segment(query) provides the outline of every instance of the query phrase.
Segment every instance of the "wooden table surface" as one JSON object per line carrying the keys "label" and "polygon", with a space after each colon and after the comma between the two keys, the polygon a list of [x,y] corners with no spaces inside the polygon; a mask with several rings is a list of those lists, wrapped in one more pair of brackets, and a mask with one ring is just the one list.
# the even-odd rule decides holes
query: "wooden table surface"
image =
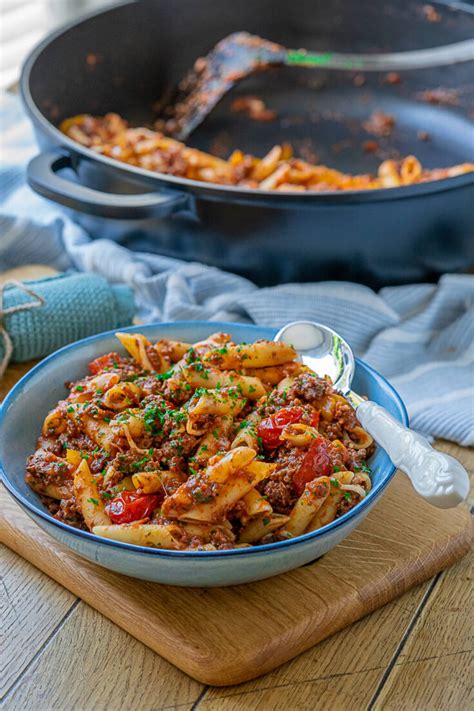
{"label": "wooden table surface", "polygon": [[[441,711],[466,710],[472,702],[473,594],[472,578],[473,556],[468,556],[459,563],[269,674],[238,686],[219,688],[206,687],[188,677],[10,550],[3,547],[3,575],[2,628],[4,632],[1,681],[4,708],[9,711],[124,710],[157,711],[164,709],[211,711],[238,711],[250,709],[293,710],[385,709]],[[460,459],[473,475],[474,470],[474,452],[442,441],[438,446]],[[0,386],[1,397],[32,364],[10,366]]]}

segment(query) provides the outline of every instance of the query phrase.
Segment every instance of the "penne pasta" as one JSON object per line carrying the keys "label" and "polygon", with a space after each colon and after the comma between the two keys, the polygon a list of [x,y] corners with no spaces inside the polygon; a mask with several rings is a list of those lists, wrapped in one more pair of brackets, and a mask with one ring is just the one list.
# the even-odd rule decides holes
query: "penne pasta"
{"label": "penne pasta", "polygon": [[134,545],[150,547],[155,547],[173,550],[179,550],[184,548],[183,537],[184,530],[176,524],[169,524],[163,525],[148,523],[150,524],[132,524],[106,525],[103,524],[94,526],[93,533],[98,536]]}
{"label": "penne pasta", "polygon": [[[216,495],[219,490],[219,486],[227,482],[234,473],[245,470],[256,456],[256,451],[249,448],[240,447],[230,451],[216,461],[212,460],[206,470],[191,477],[170,497],[163,503],[163,511],[166,516],[187,517],[185,514],[192,509],[196,509],[196,502],[204,500],[204,503],[211,504],[216,499]],[[243,474],[243,494],[247,492],[257,480],[258,474]],[[209,504],[207,514],[203,514],[203,519],[194,514],[193,518],[206,521],[212,518],[211,506]]]}
{"label": "penne pasta", "polygon": [[343,471],[335,474],[330,480],[330,489],[329,494],[323,504],[312,519],[308,526],[308,531],[316,530],[329,523],[335,519],[337,515],[337,507],[344,497],[345,492],[342,485],[351,483],[353,472]]}
{"label": "penne pasta", "polygon": [[102,398],[103,404],[106,408],[118,411],[120,411],[135,405],[139,402],[142,396],[142,391],[137,385],[131,382],[121,382],[121,383],[114,385],[106,391]]}
{"label": "penne pasta", "polygon": [[260,368],[243,368],[242,373],[247,376],[256,377],[263,383],[274,386],[278,384],[282,380],[288,376],[295,375],[300,372],[302,372],[307,368],[303,364],[296,362],[290,362],[285,364],[277,366],[271,366]]}
{"label": "penne pasta", "polygon": [[91,530],[96,526],[108,525],[110,520],[105,511],[105,507],[96,483],[91,473],[88,465],[86,459],[82,459],[74,474],[74,494],[76,501],[82,512],[87,527]]}
{"label": "penne pasta", "polygon": [[211,367],[203,368],[202,363],[199,363],[199,368],[197,364],[192,364],[183,368],[182,375],[186,382],[190,384],[193,389],[201,388],[208,389],[213,389],[225,387],[232,387],[236,388],[242,397],[252,400],[257,400],[266,394],[266,390],[262,382],[258,377],[242,375],[230,372],[222,371]]}
{"label": "penne pasta", "polygon": [[[124,356],[112,351],[89,362],[90,374],[69,385],[70,394],[46,415],[36,451],[28,460],[26,480],[59,520],[94,531],[96,535],[128,543],[179,550],[210,550],[257,545],[303,534],[327,524],[363,500],[372,486],[366,459],[375,450],[372,438],[359,424],[349,403],[331,387],[330,381],[322,379],[297,360],[293,347],[270,341],[235,344],[227,333],[214,333],[196,344],[164,339],[153,344],[142,334],[118,333],[117,337],[130,355]],[[292,166],[285,180],[296,180],[297,166]],[[279,166],[270,171],[269,155],[266,180],[273,177]],[[312,167],[299,166],[310,174]]]}
{"label": "penne pasta", "polygon": [[188,408],[188,415],[186,427],[187,434],[200,435],[204,433],[212,422],[209,421],[209,417],[232,415],[234,417],[239,414],[246,404],[246,400],[241,397],[239,391],[233,388],[225,390],[210,390],[201,395],[197,401]]}
{"label": "penne pasta", "polygon": [[251,520],[241,529],[239,537],[239,543],[255,544],[265,536],[285,526],[289,521],[289,516],[274,513],[269,516],[264,515]]}
{"label": "penne pasta", "polygon": [[103,419],[95,419],[89,415],[85,415],[80,418],[82,425],[84,431],[97,446],[108,452],[116,451],[116,434],[113,428]]}
{"label": "penne pasta", "polygon": [[258,445],[257,424],[262,419],[256,410],[248,415],[246,419],[239,424],[238,430],[232,442],[231,446],[233,449],[240,446],[250,447],[256,449]]}
{"label": "penne pasta", "polygon": [[[100,117],[82,114],[66,119],[61,123],[60,128],[69,138],[107,157],[150,171],[162,173],[175,171],[178,163],[181,177],[222,185],[242,186],[246,188],[291,192],[300,191],[319,191],[371,190],[435,180],[474,171],[472,162],[446,168],[430,169],[423,168],[414,156],[407,156],[399,162],[385,160],[380,166],[377,175],[359,174],[352,175],[321,165],[310,163],[294,156],[290,145],[285,144],[273,146],[262,159],[235,149],[226,160],[186,145],[165,135],[160,131],[142,127],[130,127],[127,121],[112,112]],[[178,160],[169,163],[170,151]],[[166,131],[166,125],[157,125]]]}
{"label": "penne pasta", "polygon": [[246,523],[250,519],[255,517],[272,513],[272,507],[264,497],[254,488],[251,488],[248,492],[242,499],[245,508],[243,513],[239,516],[242,523]]}
{"label": "penne pasta", "polygon": [[151,494],[166,491],[166,472],[156,471],[144,471],[134,474],[132,477],[132,482],[135,488],[146,494]]}
{"label": "penne pasta", "polygon": [[293,361],[297,358],[297,354],[293,347],[283,342],[258,341],[253,344],[230,345],[219,349],[214,349],[205,354],[203,360],[210,363],[223,370],[247,368],[261,368],[281,365]]}
{"label": "penne pasta", "polygon": [[116,336],[132,357],[146,371],[153,371],[154,369],[146,352],[147,347],[151,346],[150,342],[142,334],[133,334],[117,332]]}
{"label": "penne pasta", "polygon": [[59,408],[54,408],[46,417],[43,423],[42,430],[43,436],[58,435],[62,433],[66,430],[67,424],[67,416],[64,415]]}
{"label": "penne pasta", "polygon": [[233,427],[233,418],[229,416],[224,416],[214,420],[212,430],[208,431],[201,439],[195,454],[195,460],[197,464],[203,466],[215,455],[220,451],[227,451],[231,442]]}
{"label": "penne pasta", "polygon": [[155,345],[155,350],[163,355],[163,357],[169,359],[170,363],[176,363],[182,359],[188,351],[192,348],[192,344],[184,342],[172,340],[160,340]]}
{"label": "penne pasta", "polygon": [[328,497],[330,492],[330,481],[329,477],[321,477],[312,481],[307,484],[303,493],[298,499],[290,513],[289,520],[280,532],[281,537],[302,535],[308,527]]}

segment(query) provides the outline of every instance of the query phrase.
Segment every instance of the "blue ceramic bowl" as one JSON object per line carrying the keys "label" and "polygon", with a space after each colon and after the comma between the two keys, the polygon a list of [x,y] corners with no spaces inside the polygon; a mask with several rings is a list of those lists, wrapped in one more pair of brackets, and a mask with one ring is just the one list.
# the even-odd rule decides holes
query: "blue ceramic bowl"
{"label": "blue ceramic bowl", "polygon": [[[20,380],[7,396],[2,406],[0,424],[0,461],[5,485],[23,509],[42,529],[80,555],[106,568],[137,578],[174,585],[207,587],[240,584],[280,574],[315,560],[339,543],[359,525],[379,498],[395,472],[395,468],[384,451],[379,447],[370,462],[373,474],[373,488],[360,504],[327,526],[296,538],[246,549],[215,551],[174,551],[146,548],[100,538],[53,519],[34,492],[24,482],[26,457],[34,450],[45,414],[67,393],[63,382],[84,377],[87,363],[98,355],[114,350],[120,351],[120,345],[111,331],[72,344],[47,357]],[[202,340],[212,332],[223,331],[230,333],[235,341],[253,341],[259,338],[273,338],[275,330],[249,325],[213,322],[179,322],[171,324],[157,324],[126,329],[143,333],[151,340],[163,338],[179,339],[191,342]],[[363,362],[357,360],[354,389],[385,407],[397,419],[407,425],[406,410],[399,396],[385,379]]]}

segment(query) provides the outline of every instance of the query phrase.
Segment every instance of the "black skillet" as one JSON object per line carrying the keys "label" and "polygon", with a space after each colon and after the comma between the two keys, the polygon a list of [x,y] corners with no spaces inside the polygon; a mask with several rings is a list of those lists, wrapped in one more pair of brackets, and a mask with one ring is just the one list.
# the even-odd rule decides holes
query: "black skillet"
{"label": "black skillet", "polygon": [[[103,158],[62,136],[56,127],[63,118],[79,113],[101,114],[115,110],[137,124],[152,123],[157,100],[182,76],[195,60],[231,31],[244,29],[289,46],[321,50],[361,52],[420,49],[468,39],[474,34],[473,5],[433,3],[440,15],[440,22],[429,22],[420,1],[327,0],[256,0],[238,3],[220,0],[143,0],[111,8],[54,34],[33,51],[25,65],[20,86],[43,153],[29,165],[29,179],[33,189],[73,210],[74,218],[98,236],[109,236],[135,248],[149,245],[151,236],[156,252],[191,260],[198,260],[240,273],[262,284],[299,280],[352,279],[376,286],[436,278],[442,272],[462,269],[474,262],[473,215],[474,179],[472,174],[414,186],[379,191],[323,194],[281,194],[210,185],[169,176],[154,174]],[[382,159],[414,154],[430,169],[474,160],[472,116],[472,63],[402,74],[400,84],[387,83],[384,75],[357,76],[347,72],[330,72],[284,67],[261,73],[239,84],[192,135],[190,143],[207,150],[225,154],[236,146],[260,156],[276,143],[290,142],[301,155],[349,172],[374,172]],[[236,96],[258,94],[279,116],[273,123],[258,123],[229,110]],[[395,117],[394,131],[387,137],[373,137],[363,125],[375,109]],[[423,92],[441,87],[446,91],[430,96],[442,104],[428,103]],[[76,183],[61,176],[61,169],[73,166]],[[376,153],[368,152],[367,141],[376,142]]]}

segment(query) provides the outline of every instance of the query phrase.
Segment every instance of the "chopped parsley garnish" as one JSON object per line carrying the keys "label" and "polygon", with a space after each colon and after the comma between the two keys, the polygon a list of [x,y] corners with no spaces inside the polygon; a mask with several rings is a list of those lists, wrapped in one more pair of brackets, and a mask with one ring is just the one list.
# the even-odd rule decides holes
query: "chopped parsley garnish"
{"label": "chopped parsley garnish", "polygon": [[75,390],[79,392],[83,392],[84,391],[84,387],[80,385],[77,385],[75,388]]}
{"label": "chopped parsley garnish", "polygon": [[330,481],[332,485],[336,488],[339,488],[340,484],[338,480],[334,478],[331,478]]}
{"label": "chopped parsley garnish", "polygon": [[87,501],[97,506],[99,505],[99,501],[97,499],[90,497]]}
{"label": "chopped parsley garnish", "polygon": [[110,499],[112,498],[112,494],[111,493],[106,491],[102,491],[101,494],[100,494],[103,499]]}
{"label": "chopped parsley garnish", "polygon": [[131,465],[133,469],[139,470],[142,465],[146,464],[149,460],[149,456],[146,454],[139,460],[135,462]]}
{"label": "chopped parsley garnish", "polygon": [[70,413],[74,412],[74,408],[72,405],[67,408],[67,412]]}
{"label": "chopped parsley garnish", "polygon": [[270,521],[270,519],[268,518],[263,518],[263,520],[262,521],[264,526],[265,526],[269,525]]}
{"label": "chopped parsley garnish", "polygon": [[152,403],[145,408],[143,416],[145,430],[154,436],[156,436],[162,433],[162,429],[165,422],[167,413],[166,409]]}
{"label": "chopped parsley garnish", "polygon": [[163,373],[155,374],[155,378],[160,381],[164,381],[172,377],[173,375],[173,370],[171,369]]}
{"label": "chopped parsley garnish", "polygon": [[344,498],[348,501],[352,500],[351,499],[351,493],[347,491],[344,494]]}

